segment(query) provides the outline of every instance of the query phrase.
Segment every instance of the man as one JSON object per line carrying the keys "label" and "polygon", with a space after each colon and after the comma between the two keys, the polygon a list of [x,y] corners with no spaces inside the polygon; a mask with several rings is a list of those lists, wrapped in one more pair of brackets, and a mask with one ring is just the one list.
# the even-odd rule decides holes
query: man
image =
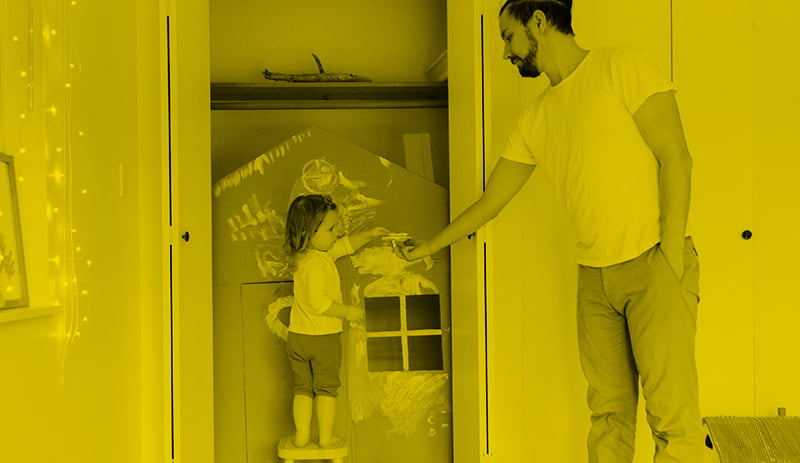
{"label": "man", "polygon": [[412,244],[404,251],[406,259],[415,260],[449,245],[493,219],[520,189],[538,165],[547,174],[576,227],[578,268],[578,327],[581,364],[589,386],[587,397],[593,418],[588,441],[589,462],[625,463],[633,460],[639,379],[656,448],[655,461],[693,463],[702,460],[703,440],[694,352],[699,270],[696,252],[687,231],[692,160],[686,145],[672,85],[649,57],[629,47],[586,51],[576,44],[571,25],[571,0],[507,0],[500,10],[499,29],[505,44],[504,54],[525,78],[546,74],[551,84],[522,115],[489,179],[485,193],[433,239]]}

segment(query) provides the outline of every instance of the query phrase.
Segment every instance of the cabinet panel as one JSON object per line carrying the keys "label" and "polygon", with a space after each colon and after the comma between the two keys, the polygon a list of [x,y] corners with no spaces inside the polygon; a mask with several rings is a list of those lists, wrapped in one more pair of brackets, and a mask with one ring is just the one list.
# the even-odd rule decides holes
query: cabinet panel
{"label": "cabinet panel", "polygon": [[748,2],[736,0],[732,3],[717,1],[699,3],[680,0],[674,2],[674,74],[687,140],[694,160],[692,204],[690,223],[701,260],[701,298],[698,323],[697,353],[701,392],[701,407],[704,415],[753,415],[753,241],[743,240],[741,233],[752,226],[753,188],[750,164],[753,146],[752,117],[753,100],[751,91],[753,83],[751,24],[747,14]]}
{"label": "cabinet panel", "polygon": [[783,2],[779,8],[752,8],[754,69],[769,70],[769,74],[753,84],[753,101],[754,151],[751,164],[754,175],[754,184],[755,308],[755,414],[774,416],[778,407],[785,407],[789,415],[800,415],[800,372],[796,360],[800,354],[800,338],[796,334],[800,323],[800,304],[795,294],[800,278],[800,249],[797,245],[797,232],[800,227],[800,184],[797,180],[797,173],[800,168],[800,151],[796,134],[800,121],[797,109],[800,104],[800,91],[797,86],[798,59],[800,55],[800,45],[793,31],[793,25],[800,12],[799,4]]}
{"label": "cabinet panel", "polygon": [[[453,315],[452,322],[453,410],[459,410],[453,414],[453,461],[461,463],[478,463],[486,449],[484,356],[483,251],[477,239],[457,241],[451,248],[451,282]],[[448,57],[450,177],[450,217],[454,218],[480,195],[482,184],[481,84],[481,0],[464,0],[457,2],[447,2],[448,24]]]}
{"label": "cabinet panel", "polygon": [[214,457],[213,444],[214,411],[213,406],[213,330],[211,260],[211,203],[197,198],[209,198],[210,174],[209,155],[209,111],[208,80],[196,77],[208,75],[208,50],[199,44],[208,44],[208,2],[180,1],[170,2],[167,12],[170,18],[167,31],[169,43],[169,136],[170,208],[171,310],[170,314],[171,340],[174,459],[180,462],[212,462]]}

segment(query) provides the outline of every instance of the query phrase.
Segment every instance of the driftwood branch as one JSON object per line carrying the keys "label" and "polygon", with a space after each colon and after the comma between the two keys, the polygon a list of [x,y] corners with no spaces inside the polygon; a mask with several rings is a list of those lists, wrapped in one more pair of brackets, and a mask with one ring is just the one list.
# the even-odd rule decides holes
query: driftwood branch
{"label": "driftwood branch", "polygon": [[324,68],[318,56],[312,53],[314,59],[320,72],[318,73],[307,73],[303,74],[285,73],[271,72],[267,69],[264,69],[263,74],[266,79],[279,81],[296,82],[371,82],[370,78],[349,73],[328,73],[324,71]]}
{"label": "driftwood branch", "polygon": [[322,64],[319,58],[316,54],[312,53],[312,57],[313,57],[316,63],[320,74],[324,74],[325,72]]}

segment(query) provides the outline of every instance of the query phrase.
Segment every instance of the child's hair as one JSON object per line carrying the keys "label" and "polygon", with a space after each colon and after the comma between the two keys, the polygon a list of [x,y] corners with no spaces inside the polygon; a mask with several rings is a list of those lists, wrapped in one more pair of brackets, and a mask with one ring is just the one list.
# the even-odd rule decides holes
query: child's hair
{"label": "child's hair", "polygon": [[294,268],[294,256],[306,250],[312,237],[324,219],[328,211],[337,209],[336,205],[328,195],[311,194],[299,196],[292,201],[287,214],[284,246],[289,258],[289,267]]}

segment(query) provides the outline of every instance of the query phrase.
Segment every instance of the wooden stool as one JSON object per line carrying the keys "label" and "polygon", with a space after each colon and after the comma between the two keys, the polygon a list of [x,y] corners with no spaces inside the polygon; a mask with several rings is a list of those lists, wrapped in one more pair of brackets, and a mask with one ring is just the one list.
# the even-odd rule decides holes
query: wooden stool
{"label": "wooden stool", "polygon": [[283,459],[286,463],[293,463],[304,460],[329,460],[335,463],[343,463],[343,458],[348,455],[348,447],[345,445],[337,447],[325,448],[321,448],[314,443],[310,443],[304,447],[300,448],[296,447],[293,442],[293,436],[289,436],[281,439],[278,445],[278,456]]}
{"label": "wooden stool", "polygon": [[785,416],[771,417],[705,417],[704,421],[709,433],[706,442],[707,447],[715,450],[721,463],[750,462],[764,462],[787,463],[797,462],[800,454],[800,417],[789,417]]}

